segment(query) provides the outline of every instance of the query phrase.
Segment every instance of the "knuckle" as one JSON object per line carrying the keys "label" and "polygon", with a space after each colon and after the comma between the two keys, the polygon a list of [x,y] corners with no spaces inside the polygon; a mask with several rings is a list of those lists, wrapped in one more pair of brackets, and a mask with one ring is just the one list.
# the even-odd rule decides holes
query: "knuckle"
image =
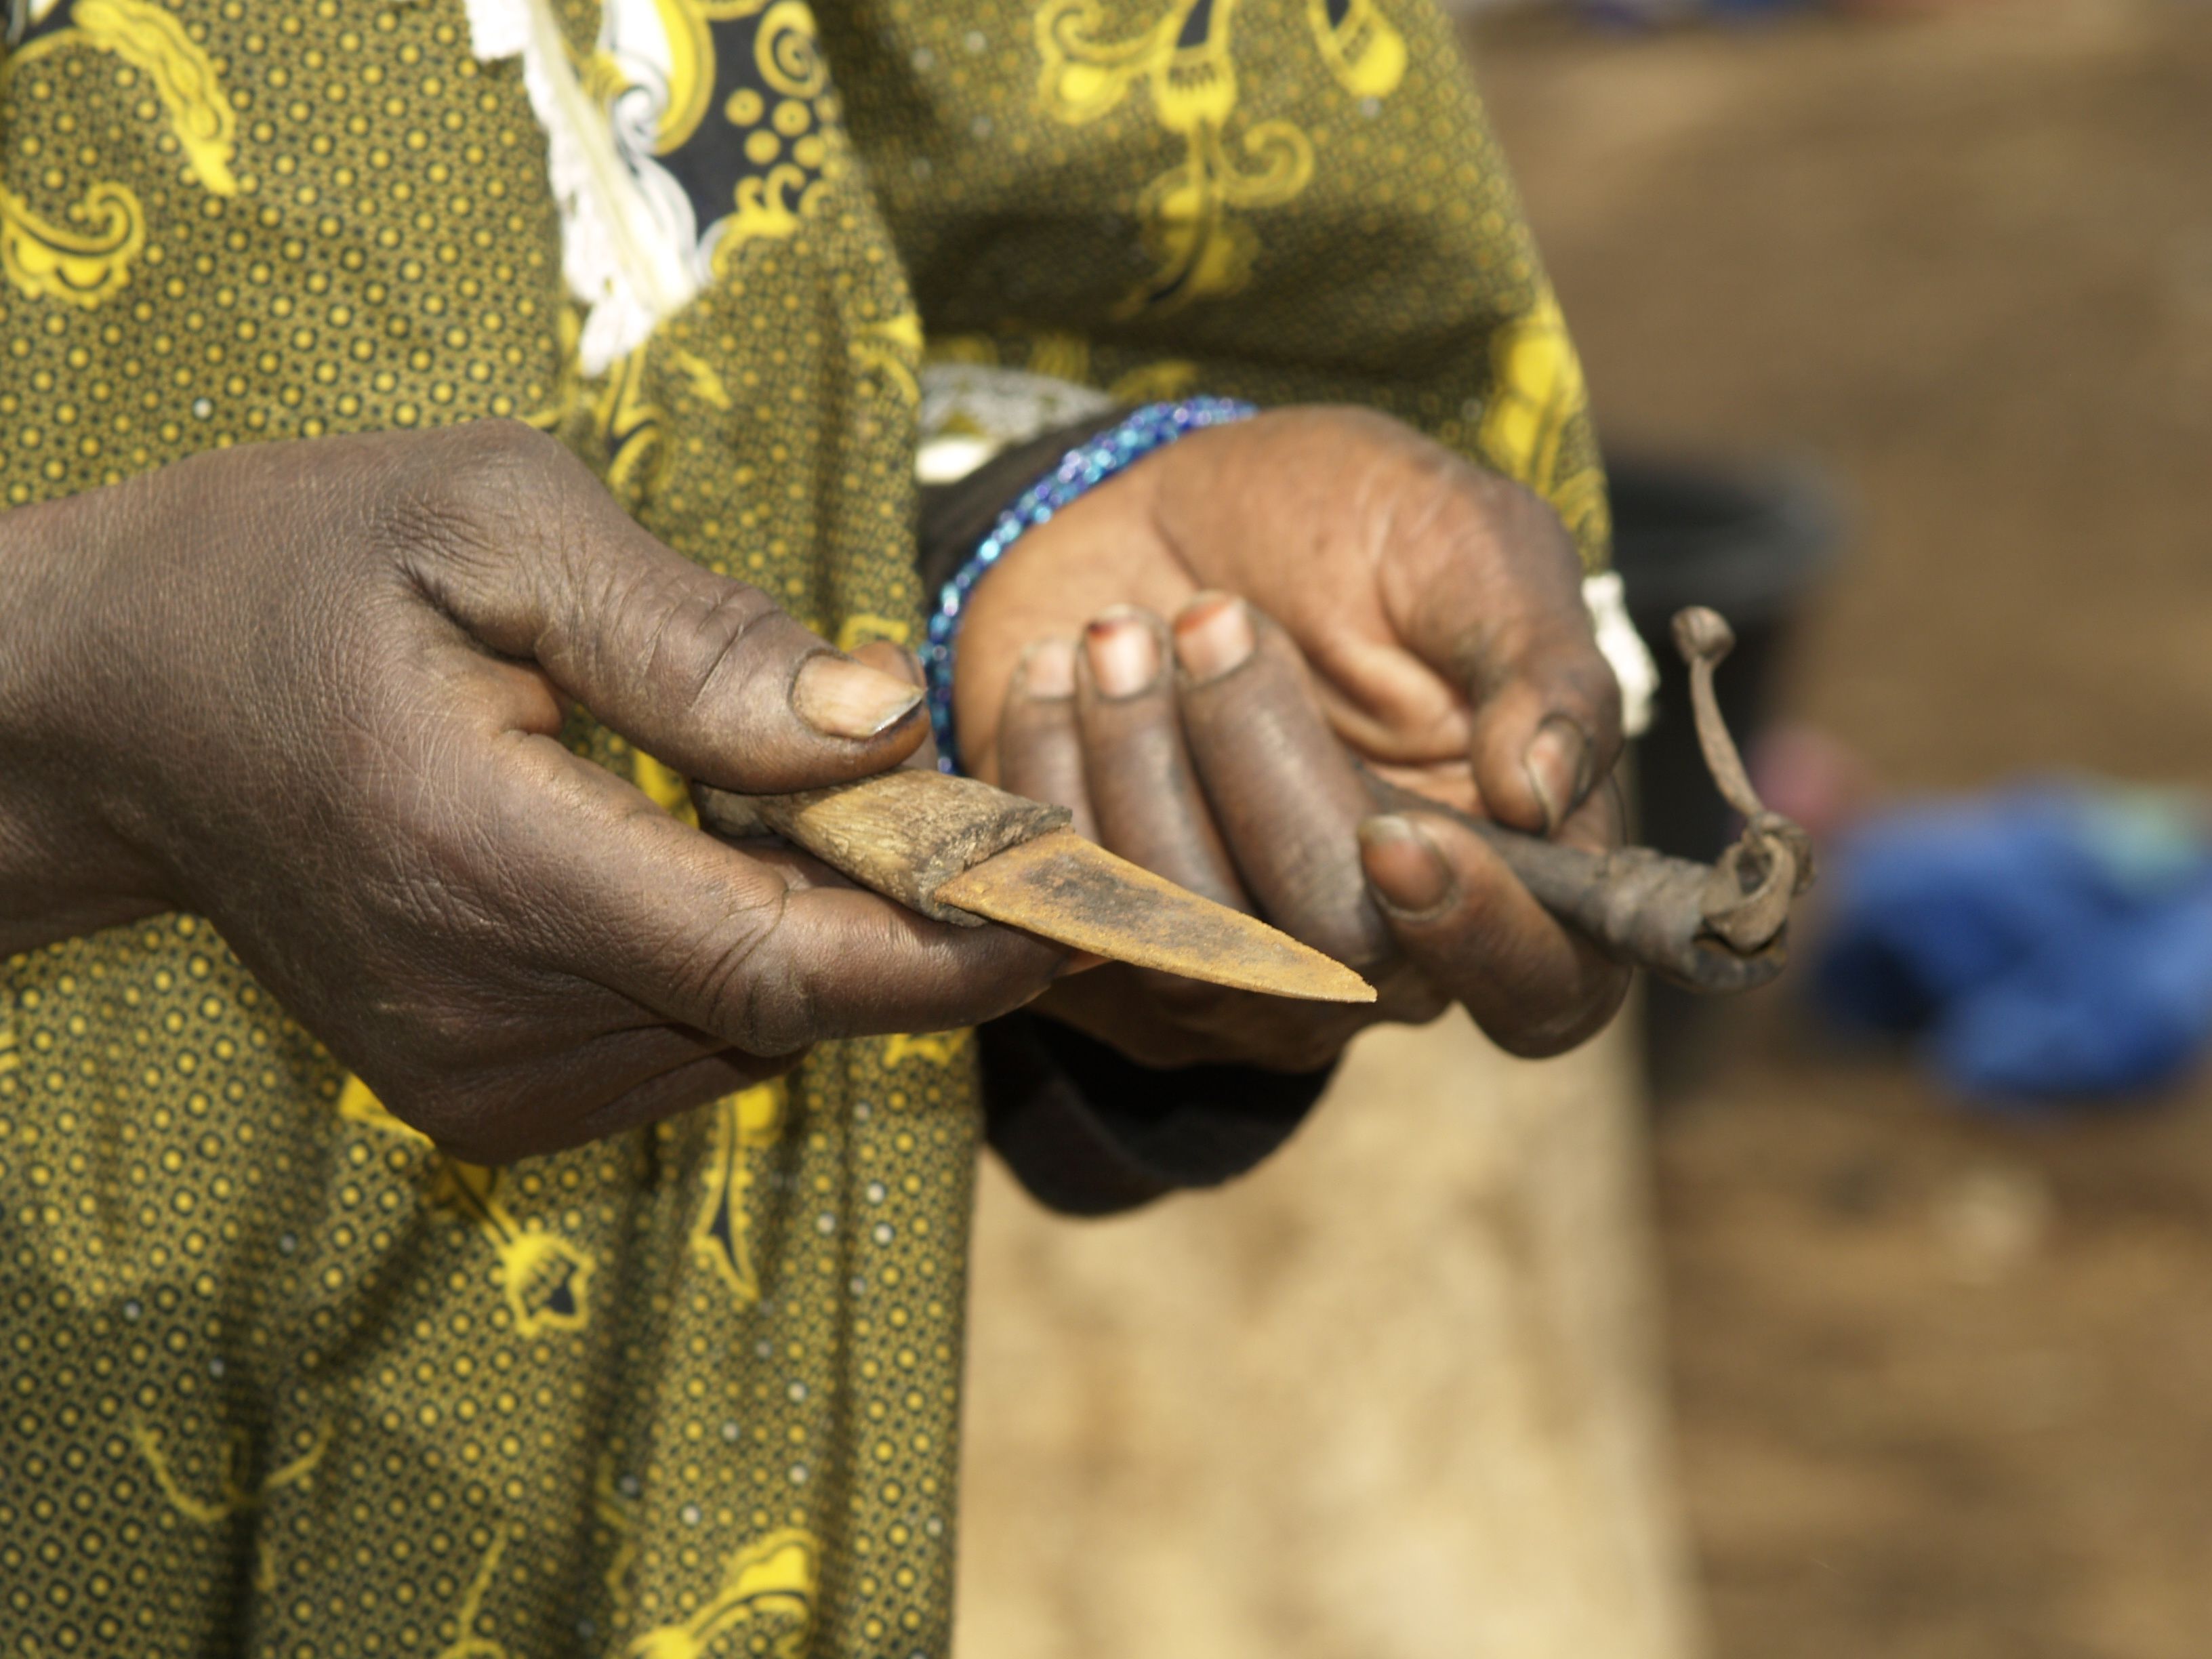
{"label": "knuckle", "polygon": [[726,704],[757,675],[785,671],[785,654],[770,650],[769,631],[763,626],[781,614],[763,592],[742,582],[720,582],[710,595],[665,601],[649,629],[648,672],[669,683],[671,699],[693,717]]}
{"label": "knuckle", "polygon": [[1404,453],[1396,501],[1398,525],[1406,531],[1437,537],[1440,545],[1462,549],[1480,547],[1519,550],[1545,556],[1563,547],[1571,555],[1571,544],[1557,514],[1541,495],[1517,480],[1486,466],[1479,465],[1440,446],[1425,443]]}
{"label": "knuckle", "polygon": [[445,553],[489,553],[550,535],[559,523],[562,502],[581,468],[556,441],[519,422],[491,419],[447,429],[430,441],[413,445],[379,501],[380,526],[391,544],[404,550]]}
{"label": "knuckle", "polygon": [[823,1036],[815,991],[808,975],[790,971],[780,946],[787,921],[788,890],[780,887],[762,903],[730,915],[714,938],[702,942],[690,960],[678,968],[677,980],[689,989],[691,1004],[703,1010],[712,1029],[750,1055],[780,1056],[799,1051]]}
{"label": "knuckle", "polygon": [[523,1046],[514,1024],[495,1019],[485,1012],[484,1000],[460,982],[457,975],[434,970],[419,973],[404,985],[386,985],[365,992],[362,1012],[371,1052],[380,1063],[363,1066],[364,1078],[398,1116],[414,1122],[407,1107],[434,1110],[441,1102],[467,1092],[469,1081],[495,1072]]}
{"label": "knuckle", "polygon": [[1456,493],[1462,512],[1469,515],[1479,532],[1518,558],[1534,561],[1538,566],[1580,574],[1580,559],[1571,536],[1552,503],[1527,483],[1485,468],[1468,466],[1464,473],[1468,486]]}
{"label": "knuckle", "polygon": [[505,507],[550,485],[557,487],[581,468],[558,441],[533,428],[514,420],[486,420],[452,428],[448,445],[434,458],[440,484],[452,499]]}
{"label": "knuckle", "polygon": [[1626,980],[1611,975],[1603,984],[1581,988],[1580,994],[1560,1006],[1522,1010],[1519,1019],[1501,1019],[1488,1033],[1501,1048],[1517,1058],[1534,1060],[1551,1059],[1580,1046],[1609,1024],[1626,995]]}

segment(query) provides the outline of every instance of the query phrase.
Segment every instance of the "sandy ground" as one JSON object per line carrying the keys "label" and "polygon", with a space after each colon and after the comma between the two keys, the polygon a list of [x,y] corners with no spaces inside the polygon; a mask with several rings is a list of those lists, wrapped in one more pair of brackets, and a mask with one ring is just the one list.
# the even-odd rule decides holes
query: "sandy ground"
{"label": "sandy ground", "polygon": [[[1810,623],[1786,702],[1856,747],[1893,792],[1961,788],[2057,765],[2147,779],[2212,782],[2212,565],[2204,516],[2212,442],[2212,8],[2174,0],[1989,0],[1914,21],[1835,22],[1627,42],[1526,21],[1485,25],[1477,62],[1584,354],[1607,434],[1651,448],[1819,454],[1855,495],[1859,530],[1847,572]],[[2212,1631],[2212,1085],[2132,1115],[2018,1127],[1967,1119],[1893,1058],[1833,1050],[1780,998],[1738,1012],[1716,1076],[1659,1121],[1657,1152],[1672,1374],[1686,1495],[1719,1659],[2202,1659]]]}
{"label": "sandy ground", "polygon": [[961,1659],[1691,1659],[1697,1628],[1664,1437],[1651,1295],[1647,1146],[1625,1030],[1546,1066],[1510,1060],[1456,1016],[1421,1030],[1378,1029],[1356,1044],[1310,1124],[1262,1169],[1220,1193],[1181,1196],[1127,1217],[1085,1224],[1042,1214],[1001,1171],[988,1169],[978,1212],[964,1461]]}

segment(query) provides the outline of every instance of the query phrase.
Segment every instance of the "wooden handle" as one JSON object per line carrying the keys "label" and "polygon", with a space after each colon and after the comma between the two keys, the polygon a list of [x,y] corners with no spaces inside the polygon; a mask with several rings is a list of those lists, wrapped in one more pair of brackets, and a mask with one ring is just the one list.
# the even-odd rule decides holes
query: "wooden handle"
{"label": "wooden handle", "polygon": [[860,884],[937,921],[981,927],[982,919],[935,899],[939,886],[1001,852],[1067,825],[1070,811],[1030,800],[968,778],[903,768],[841,786],[784,795],[750,796],[701,787],[694,791],[702,827],[732,838],[775,832]]}

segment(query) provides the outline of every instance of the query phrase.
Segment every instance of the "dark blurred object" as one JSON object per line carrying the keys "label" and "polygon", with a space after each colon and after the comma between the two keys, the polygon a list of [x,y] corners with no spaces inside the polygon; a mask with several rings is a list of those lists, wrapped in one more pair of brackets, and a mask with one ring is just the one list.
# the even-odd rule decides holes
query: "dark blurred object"
{"label": "dark blurred object", "polygon": [[[1664,853],[1700,860],[1713,859],[1740,828],[1708,781],[1692,713],[1688,672],[1669,644],[1669,619],[1684,605],[1707,605],[1729,619],[1738,641],[1715,685],[1724,721],[1756,755],[1778,663],[1788,650],[1791,629],[1832,567],[1842,544],[1844,518],[1834,489],[1812,468],[1797,463],[1729,467],[1662,462],[1631,456],[1607,460],[1616,568],[1621,574],[1632,619],[1661,667],[1653,721],[1636,751],[1640,840]],[[1663,1097],[1694,1084],[1701,1069],[1699,1034],[1712,1016],[1692,996],[1656,982],[1649,987],[1645,1034],[1647,1068],[1655,1094]]]}
{"label": "dark blurred object", "polygon": [[2090,1102],[2141,1094],[2178,1079],[2212,1041],[2212,854],[2203,801],[2178,793],[2073,780],[1893,811],[1857,826],[1833,850],[1835,892],[1814,982],[1826,1011],[1848,1025],[1912,1039],[1925,1062],[1967,1097],[2004,1109],[2053,1101]]}

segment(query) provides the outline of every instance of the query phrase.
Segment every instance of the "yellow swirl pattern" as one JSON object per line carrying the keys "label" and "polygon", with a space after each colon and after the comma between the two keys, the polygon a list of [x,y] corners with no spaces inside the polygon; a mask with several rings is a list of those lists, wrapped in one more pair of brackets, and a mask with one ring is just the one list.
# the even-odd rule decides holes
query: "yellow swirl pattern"
{"label": "yellow swirl pattern", "polygon": [[786,97],[801,99],[817,98],[828,88],[828,70],[819,53],[814,15],[802,0],[774,0],[762,18],[755,40],[755,62],[768,86]]}
{"label": "yellow swirl pattern", "polygon": [[1572,424],[1587,407],[1587,392],[1583,368],[1555,296],[1547,286],[1531,310],[1498,330],[1490,342],[1495,389],[1483,412],[1475,434],[1478,445],[1491,466],[1527,483],[1550,499],[1568,526],[1579,538],[1603,540],[1610,531],[1602,472],[1586,452],[1570,453],[1566,441]]}
{"label": "yellow swirl pattern", "polygon": [[[440,1158],[435,1193],[476,1223],[495,1254],[503,1294],[519,1331],[526,1335],[582,1329],[588,1322],[588,1292],[597,1262],[588,1252],[540,1228],[520,1224],[499,1196],[501,1171]],[[348,1075],[339,1091],[335,1108],[338,1118],[427,1146],[428,1138],[392,1115],[358,1077]]]}
{"label": "yellow swirl pattern", "polygon": [[[1040,58],[1039,98],[1051,117],[1071,125],[1095,121],[1116,108],[1139,82],[1147,88],[1157,120],[1183,143],[1183,159],[1141,190],[1136,207],[1153,273],[1122,300],[1118,316],[1177,310],[1199,300],[1236,293],[1249,283],[1259,237],[1242,215],[1293,201],[1314,177],[1315,155],[1310,137],[1296,122],[1279,118],[1254,122],[1232,144],[1226,133],[1239,106],[1240,85],[1231,38],[1236,0],[1177,0],[1143,33],[1108,39],[1100,0],[1046,0],[1033,19]],[[1364,84],[1395,84],[1395,76],[1377,74],[1389,55],[1370,45],[1361,51]]]}
{"label": "yellow swirl pattern", "polygon": [[1358,97],[1381,99],[1395,91],[1405,76],[1409,52],[1403,34],[1382,15],[1376,0],[1306,0],[1309,24],[1327,68],[1342,87]]}
{"label": "yellow swirl pattern", "polygon": [[[819,46],[817,21],[803,0],[652,0],[653,27],[640,28],[634,11],[622,27],[611,11],[604,16],[597,46],[582,59],[582,86],[591,100],[610,112],[642,91],[656,111],[650,155],[625,157],[664,201],[685,190],[655,159],[694,148],[735,149],[741,159],[721,203],[692,201],[697,246],[679,249],[685,258],[703,259],[717,280],[726,280],[746,249],[758,242],[788,240],[846,165],[837,102]],[[714,125],[715,88],[735,80],[719,107],[720,127]]]}
{"label": "yellow swirl pattern", "polygon": [[886,1039],[883,1061],[887,1068],[896,1068],[910,1059],[919,1059],[933,1065],[950,1066],[966,1058],[973,1041],[971,1034],[963,1030],[931,1034],[894,1036]]}
{"label": "yellow swirl pattern", "polygon": [[305,1480],[321,1462],[328,1449],[331,1430],[328,1421],[320,1424],[309,1443],[301,1452],[278,1466],[253,1487],[246,1486],[238,1474],[249,1449],[245,1435],[234,1432],[228,1439],[216,1498],[201,1498],[186,1490],[166,1451],[163,1435],[135,1413],[128,1425],[131,1443],[139,1452],[155,1486],[177,1514],[198,1525],[212,1525],[260,1507],[272,1494]]}
{"label": "yellow swirl pattern", "polygon": [[590,1322],[589,1292],[597,1262],[590,1253],[539,1225],[521,1224],[501,1197],[501,1171],[447,1158],[442,1161],[436,1194],[477,1224],[496,1255],[502,1292],[519,1333],[526,1337],[582,1330]]}
{"label": "yellow swirl pattern", "polygon": [[100,181],[89,185],[79,200],[68,207],[66,222],[58,223],[38,214],[16,192],[0,186],[0,268],[26,298],[58,299],[87,308],[97,306],[124,286],[146,239],[145,216],[137,196],[125,185]]}
{"label": "yellow swirl pattern", "polygon": [[718,275],[728,270],[748,244],[757,240],[785,239],[794,234],[817,190],[818,180],[795,161],[775,164],[764,173],[741,180],[735,190],[736,210],[721,222],[721,234],[715,246],[714,264]]}
{"label": "yellow swirl pattern", "polygon": [[714,1107],[714,1152],[700,1175],[705,1192],[690,1237],[692,1252],[741,1304],[759,1300],[760,1286],[750,1244],[750,1222],[744,1200],[752,1180],[746,1157],[750,1151],[772,1146],[781,1135],[788,1103],[785,1084],[778,1081],[748,1090]]}
{"label": "yellow swirl pattern", "polygon": [[667,43],[669,101],[656,130],[654,151],[661,155],[674,153],[692,137],[709,110],[715,78],[716,58],[708,11],[697,0],[655,0],[655,9]]}
{"label": "yellow swirl pattern", "polygon": [[720,1636],[743,1629],[753,1638],[744,1650],[780,1659],[799,1659],[811,1630],[818,1580],[819,1544],[813,1535],[802,1528],[785,1528],[773,1533],[734,1553],[725,1565],[721,1583],[715,1595],[686,1619],[644,1632],[629,1650],[634,1659],[703,1659]]}
{"label": "yellow swirl pattern", "polygon": [[917,407],[921,400],[919,371],[922,349],[921,322],[918,315],[909,311],[888,319],[868,321],[855,319],[848,324],[848,356],[857,371],[866,379],[886,386],[895,398],[908,408]]}
{"label": "yellow swirl pattern", "polygon": [[453,1617],[456,1633],[453,1640],[436,1652],[435,1659],[513,1659],[507,1644],[478,1634],[476,1628],[483,1615],[483,1605],[508,1541],[507,1533],[495,1532]]}
{"label": "yellow swirl pattern", "polygon": [[652,398],[647,388],[645,350],[641,346],[617,362],[590,395],[587,407],[603,452],[597,459],[609,488],[620,499],[635,501],[647,487],[651,465],[660,442],[666,421],[665,411]]}
{"label": "yellow swirl pattern", "polygon": [[30,42],[26,52],[33,54],[77,40],[117,55],[148,76],[164,109],[170,129],[202,185],[214,195],[232,196],[240,189],[231,167],[235,149],[235,118],[212,61],[175,15],[151,0],[77,0],[70,15],[70,27]]}

